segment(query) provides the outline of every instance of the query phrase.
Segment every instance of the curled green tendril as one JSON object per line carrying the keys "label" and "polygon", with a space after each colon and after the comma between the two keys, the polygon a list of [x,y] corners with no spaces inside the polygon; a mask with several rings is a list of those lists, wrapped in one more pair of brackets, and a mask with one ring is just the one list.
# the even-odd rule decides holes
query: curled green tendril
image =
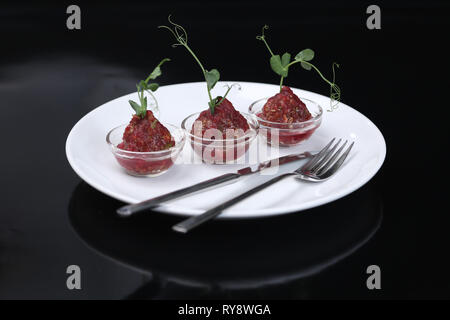
{"label": "curled green tendril", "polygon": [[[175,38],[177,42],[171,47],[184,46],[189,53],[190,53],[197,63],[201,69],[207,86],[207,90],[209,98],[209,105],[211,113],[214,113],[214,108],[218,103],[218,98],[213,99],[212,96],[211,91],[219,80],[221,75],[217,69],[206,70],[203,65],[195,54],[192,50],[188,45],[188,36],[186,30],[181,25],[177,24],[171,20],[171,15],[169,15],[168,20],[171,26],[160,26],[157,28],[168,29]],[[229,89],[226,94],[228,94]],[[222,102],[223,100],[219,101]]]}
{"label": "curled green tendril", "polygon": [[339,87],[335,82],[335,67],[339,68],[339,64],[335,62],[333,62],[332,67],[332,75],[333,73],[332,79],[332,83],[330,86],[330,97],[331,99],[330,104],[330,108],[328,111],[330,112],[336,109],[337,109],[339,103],[341,99],[341,91]]}
{"label": "curled green tendril", "polygon": [[168,18],[169,23],[173,26],[173,29],[169,27],[164,25],[160,26],[157,27],[159,28],[163,28],[168,30],[172,33],[175,38],[177,42],[177,43],[172,44],[172,47],[176,47],[180,45],[187,46],[188,42],[188,36],[186,30],[181,25],[174,23],[171,19],[171,15],[169,15]]}
{"label": "curled green tendril", "polygon": [[223,86],[227,88],[227,90],[224,95],[216,105],[220,105],[224,100],[233,87],[237,87],[239,91],[240,89],[241,91],[241,87],[240,84],[236,83],[233,83],[231,86],[227,84],[226,84]]}
{"label": "curled green tendril", "polygon": [[267,42],[265,38],[264,30],[268,30],[269,28],[269,26],[267,25],[262,26],[261,35],[257,36],[256,37],[257,40],[263,41],[263,42],[267,48],[271,55],[272,56],[274,56],[274,54]]}

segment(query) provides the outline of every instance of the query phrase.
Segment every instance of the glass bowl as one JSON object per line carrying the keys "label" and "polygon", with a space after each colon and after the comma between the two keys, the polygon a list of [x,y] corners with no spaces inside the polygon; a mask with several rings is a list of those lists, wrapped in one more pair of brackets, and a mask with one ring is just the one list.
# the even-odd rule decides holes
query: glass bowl
{"label": "glass bowl", "polygon": [[149,152],[141,152],[129,151],[118,148],[118,146],[122,141],[124,131],[128,124],[124,124],[114,128],[106,135],[106,141],[117,161],[125,170],[129,174],[135,176],[143,176],[152,177],[160,175],[164,173],[173,165],[183,148],[185,141],[185,136],[184,131],[174,125],[163,123],[163,124],[170,132],[175,142],[174,146],[165,150]]}
{"label": "glass bowl", "polygon": [[[259,125],[255,118],[251,115],[245,113],[241,113],[247,121],[250,129],[245,132],[241,130],[236,131],[232,130],[226,130],[225,136],[217,129],[207,129],[203,137],[201,135],[201,121],[196,121],[200,114],[200,112],[189,115],[183,120],[181,126],[185,133],[195,153],[201,158],[203,162],[211,164],[229,164],[234,163],[247,152],[252,141],[257,137]],[[200,132],[199,136],[192,133],[192,129],[195,123],[194,132]]]}
{"label": "glass bowl", "polygon": [[250,114],[254,115],[258,121],[260,130],[259,131],[260,135],[266,140],[269,145],[286,147],[295,146],[308,139],[321,124],[323,111],[322,107],[315,102],[304,98],[300,98],[303,103],[304,103],[311,114],[312,118],[306,121],[289,123],[272,122],[259,117],[260,112],[261,113],[264,106],[269,98],[263,98],[252,103],[249,108]]}

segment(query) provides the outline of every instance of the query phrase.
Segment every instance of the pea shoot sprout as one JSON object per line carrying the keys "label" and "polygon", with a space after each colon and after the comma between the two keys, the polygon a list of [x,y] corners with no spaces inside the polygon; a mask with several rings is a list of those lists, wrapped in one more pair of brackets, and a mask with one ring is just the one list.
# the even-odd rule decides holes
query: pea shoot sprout
{"label": "pea shoot sprout", "polygon": [[224,96],[222,97],[219,96],[215,98],[212,97],[211,91],[219,80],[221,75],[217,69],[213,69],[209,70],[205,69],[203,65],[188,44],[188,36],[185,28],[180,25],[175,23],[171,20],[171,16],[169,14],[168,20],[171,25],[171,27],[163,25],[158,27],[169,30],[175,38],[177,42],[172,45],[172,47],[183,46],[193,57],[201,69],[207,85],[207,89],[209,100],[208,104],[212,115],[214,112],[214,108],[222,102],[228,94],[231,89],[234,85],[229,86]]}
{"label": "pea shoot sprout", "polygon": [[162,64],[171,60],[168,58],[164,58],[154,69],[151,73],[145,80],[141,80],[136,86],[139,100],[140,103],[134,102],[136,101],[128,100],[131,106],[139,117],[143,118],[146,116],[147,108],[147,98],[148,97],[144,96],[144,91],[148,93],[152,96],[156,103],[156,109],[157,105],[156,99],[152,93],[156,91],[159,87],[159,84],[155,82],[149,83],[150,80],[154,80],[162,74],[161,68]]}
{"label": "pea shoot sprout", "polygon": [[327,111],[332,111],[337,108],[341,98],[341,91],[339,87],[335,82],[335,67],[340,67],[335,61],[332,65],[332,79],[331,81],[324,77],[324,76],[317,67],[310,62],[314,57],[314,51],[311,49],[305,49],[299,52],[291,62],[291,54],[286,52],[281,57],[273,52],[268,44],[264,32],[269,28],[266,24],[262,29],[261,35],[257,36],[256,39],[262,41],[265,45],[271,56],[270,59],[270,65],[272,70],[281,77],[280,84],[280,93],[282,88],[284,79],[288,76],[289,67],[300,62],[301,67],[308,71],[314,69],[325,82],[330,85],[330,110]]}

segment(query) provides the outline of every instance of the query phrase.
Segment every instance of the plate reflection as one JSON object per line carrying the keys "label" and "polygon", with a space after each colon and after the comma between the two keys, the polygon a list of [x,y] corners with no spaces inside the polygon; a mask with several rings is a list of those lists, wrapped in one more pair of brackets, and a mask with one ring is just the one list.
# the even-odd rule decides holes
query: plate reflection
{"label": "plate reflection", "polygon": [[124,204],[98,192],[82,181],[73,192],[69,207],[69,216],[73,229],[88,246],[97,252],[147,275],[148,282],[125,298],[191,299],[198,298],[300,298],[308,296],[307,287],[309,278],[350,255],[372,238],[382,222],[382,201],[369,187],[364,187],[351,195],[335,202],[302,212],[269,218],[213,221],[187,234],[179,234],[172,231],[171,226],[181,218],[155,212],[146,212],[128,219],[118,218],[114,211]]}

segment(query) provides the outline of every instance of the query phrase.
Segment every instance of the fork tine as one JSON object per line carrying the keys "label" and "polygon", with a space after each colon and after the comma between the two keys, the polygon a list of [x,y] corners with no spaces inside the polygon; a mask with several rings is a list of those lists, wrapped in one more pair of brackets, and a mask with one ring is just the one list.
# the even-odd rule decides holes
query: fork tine
{"label": "fork tine", "polygon": [[314,166],[310,168],[310,172],[314,174],[318,173],[318,169],[325,165],[330,158],[333,154],[336,149],[341,142],[342,139],[339,139],[337,143],[328,151],[327,152],[320,161],[317,162]]}
{"label": "fork tine", "polygon": [[329,177],[335,173],[341,166],[344,162],[351,150],[354,144],[354,142],[352,142],[350,146],[347,149],[333,165],[331,168],[324,173],[321,174],[320,178],[325,178]]}
{"label": "fork tine", "polygon": [[325,173],[333,164],[337,158],[341,153],[344,148],[347,144],[348,141],[346,140],[342,146],[338,149],[326,163],[324,163],[322,167],[318,169],[315,173],[318,177],[319,176]]}
{"label": "fork tine", "polygon": [[323,149],[309,160],[301,169],[302,171],[306,171],[317,163],[323,155],[329,148],[335,140],[337,138],[333,138]]}

